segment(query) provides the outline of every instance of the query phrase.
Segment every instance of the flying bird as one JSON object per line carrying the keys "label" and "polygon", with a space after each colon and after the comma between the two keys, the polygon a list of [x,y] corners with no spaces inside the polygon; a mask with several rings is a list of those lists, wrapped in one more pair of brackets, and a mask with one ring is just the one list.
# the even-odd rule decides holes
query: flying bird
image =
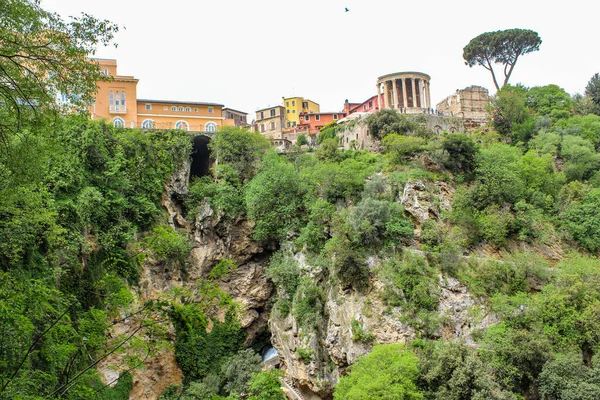
{"label": "flying bird", "polygon": [[350,11],[349,10],[346,6],[345,11],[346,12]]}

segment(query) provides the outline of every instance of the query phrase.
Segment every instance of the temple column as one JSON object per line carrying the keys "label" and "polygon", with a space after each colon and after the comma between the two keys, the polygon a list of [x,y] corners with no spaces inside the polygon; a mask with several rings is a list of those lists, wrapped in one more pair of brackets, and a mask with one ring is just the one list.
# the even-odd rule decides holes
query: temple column
{"label": "temple column", "polygon": [[403,106],[404,108],[408,108],[407,97],[407,93],[406,86],[407,88],[406,82],[406,78],[402,78],[403,94]]}
{"label": "temple column", "polygon": [[385,105],[387,109],[391,108],[391,97],[388,82],[386,82],[388,81],[384,82],[384,87],[385,101]]}
{"label": "temple column", "polygon": [[398,97],[397,84],[396,79],[393,79],[392,83],[393,91],[393,100],[392,107],[396,109],[398,109]]}
{"label": "temple column", "polygon": [[382,108],[382,101],[381,88],[381,84],[379,83],[375,86],[377,86],[378,106],[379,110],[383,109]]}
{"label": "temple column", "polygon": [[415,80],[414,78],[411,79],[412,83],[412,103],[413,107],[417,107],[416,89],[416,85]]}
{"label": "temple column", "polygon": [[421,80],[420,92],[421,94],[421,108],[428,108],[427,103],[426,92],[425,88],[426,82],[425,80]]}
{"label": "temple column", "polygon": [[430,83],[431,82],[427,81],[427,95],[429,102],[429,107],[432,108],[433,108],[433,106],[431,102],[430,89]]}
{"label": "temple column", "polygon": [[421,83],[421,79],[414,78],[414,87],[416,88],[415,97],[415,103],[416,107],[420,108],[422,103],[421,93],[420,88]]}

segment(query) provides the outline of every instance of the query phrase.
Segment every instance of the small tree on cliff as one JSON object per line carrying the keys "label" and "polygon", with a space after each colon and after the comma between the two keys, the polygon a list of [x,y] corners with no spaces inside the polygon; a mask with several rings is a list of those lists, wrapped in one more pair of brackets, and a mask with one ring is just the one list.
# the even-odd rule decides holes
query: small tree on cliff
{"label": "small tree on cliff", "polygon": [[487,32],[480,35],[471,40],[468,45],[463,48],[463,57],[467,66],[472,67],[476,65],[480,65],[489,70],[492,76],[496,89],[500,89],[493,66],[494,63],[499,63],[504,65],[503,73],[505,78],[502,86],[507,85],[515,65],[520,56],[538,50],[542,41],[537,32],[531,30],[521,29],[510,29],[502,31]]}

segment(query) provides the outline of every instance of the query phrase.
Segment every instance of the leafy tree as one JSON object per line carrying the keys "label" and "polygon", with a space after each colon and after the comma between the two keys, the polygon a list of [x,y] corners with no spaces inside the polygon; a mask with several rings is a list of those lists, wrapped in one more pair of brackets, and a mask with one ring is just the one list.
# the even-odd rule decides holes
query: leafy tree
{"label": "leafy tree", "polygon": [[550,116],[553,121],[563,118],[568,118],[572,111],[573,106],[570,95],[557,85],[552,84],[546,86],[530,88],[527,94],[527,105],[533,109],[536,114]]}
{"label": "leafy tree", "polygon": [[394,133],[402,135],[410,133],[417,130],[417,124],[411,121],[405,116],[400,114],[394,109],[384,109],[369,116],[366,123],[368,124],[370,133],[376,138],[381,139],[388,134]]}
{"label": "leafy tree", "polygon": [[61,106],[56,100],[61,93],[69,106],[84,111],[94,98],[97,80],[108,80],[89,57],[95,54],[98,45],[108,45],[119,28],[107,20],[99,20],[87,14],[65,21],[58,15],[40,8],[40,0],[3,0],[0,4],[2,11],[0,18],[0,134],[5,140],[9,134],[19,132],[26,126],[30,127],[53,123],[52,117],[61,111]]}
{"label": "leafy tree", "polygon": [[280,380],[281,378],[281,371],[277,370],[273,370],[269,371],[264,371],[257,374],[253,377],[249,384],[250,389],[249,391],[250,395],[249,400],[285,400],[285,396],[281,388]]}
{"label": "leafy tree", "polygon": [[582,362],[581,357],[575,354],[568,354],[564,355],[560,355],[555,359],[545,364],[539,378],[539,391],[544,400],[591,400],[600,398],[600,371],[597,367],[593,368],[586,367]]}
{"label": "leafy tree", "polygon": [[167,226],[161,226],[153,229],[153,234],[148,237],[145,241],[146,246],[150,249],[157,260],[164,262],[171,259],[183,263],[185,258],[191,249],[191,244],[187,237]]}
{"label": "leafy tree", "polygon": [[323,140],[320,147],[316,152],[316,156],[318,160],[323,161],[339,162],[342,158],[342,153],[338,150],[339,144],[339,139],[334,138]]}
{"label": "leafy tree", "polygon": [[579,136],[567,135],[563,137],[561,149],[561,154],[565,160],[565,174],[568,180],[581,180],[589,178],[596,169],[600,161],[600,157],[595,152],[593,144],[589,141]]}
{"label": "leafy tree", "polygon": [[572,96],[573,110],[574,115],[586,115],[591,114],[600,115],[600,106],[598,106],[591,97],[583,95],[579,93],[577,93]]}
{"label": "leafy tree", "polygon": [[259,240],[283,239],[288,232],[299,228],[299,214],[303,207],[298,175],[294,167],[274,152],[270,152],[264,158],[259,172],[246,187],[245,199],[248,216],[255,222],[254,237]]}
{"label": "leafy tree", "polygon": [[270,146],[270,142],[258,132],[251,132],[245,128],[228,127],[224,127],[210,140],[209,147],[216,160],[216,165],[225,164],[231,166],[237,174],[240,181],[245,182],[249,181],[254,175],[255,171],[260,159],[266,152]]}
{"label": "leafy tree", "polygon": [[356,363],[351,366],[349,374],[340,378],[339,382],[335,389],[334,399],[355,400],[375,400],[379,399],[394,400],[416,400],[424,398],[418,389],[415,383],[418,377],[418,358],[401,344],[387,344],[383,345],[376,345],[370,353],[357,359]]}
{"label": "leafy tree", "polygon": [[592,76],[587,85],[585,89],[585,95],[593,100],[592,101],[597,105],[596,106],[600,107],[600,74],[598,72]]}
{"label": "leafy tree", "polygon": [[537,33],[533,31],[524,29],[509,29],[503,31],[487,32],[473,38],[463,50],[463,57],[467,66],[472,67],[476,65],[481,65],[491,73],[496,89],[500,89],[493,67],[493,63],[499,63],[503,65],[504,82],[502,86],[506,86],[517,62],[520,56],[539,50],[539,47],[542,41]]}
{"label": "leafy tree", "polygon": [[382,200],[377,200],[370,198],[364,198],[353,208],[348,216],[348,222],[358,237],[359,243],[368,245],[376,243],[383,238],[387,224],[390,219],[390,202]]}
{"label": "leafy tree", "polygon": [[333,139],[337,138],[337,132],[339,128],[338,127],[337,121],[333,121],[330,123],[325,125],[321,128],[317,137],[317,139],[316,144],[321,145],[325,140],[329,139]]}
{"label": "leafy tree", "polygon": [[240,395],[248,392],[248,386],[253,376],[261,371],[262,367],[262,359],[253,349],[246,349],[239,352],[223,363],[221,370],[225,383],[222,390],[224,395],[235,394]]}
{"label": "leafy tree", "polygon": [[488,328],[483,341],[485,346],[482,355],[483,359],[492,369],[502,387],[508,390],[524,394],[532,390],[545,363],[551,357],[551,345],[547,338],[539,331],[529,331],[518,327],[514,328],[503,322]]}
{"label": "leafy tree", "polygon": [[403,136],[395,133],[391,133],[384,136],[382,143],[385,149],[386,154],[389,158],[392,164],[399,164],[406,161],[408,157],[424,149],[425,140],[419,137],[413,136]]}
{"label": "leafy tree", "polygon": [[478,150],[476,145],[469,136],[462,134],[450,134],[443,139],[442,146],[443,150],[448,154],[448,159],[444,162],[444,166],[455,173],[464,173],[468,174],[472,173],[475,167],[475,160]]}
{"label": "leafy tree", "polygon": [[579,136],[593,143],[595,148],[600,148],[600,116],[591,114],[587,115],[577,115],[565,120],[558,121],[556,125],[561,128],[556,130],[559,133],[563,135],[570,135]]}
{"label": "leafy tree", "polygon": [[520,156],[517,149],[503,144],[495,144],[488,149],[482,150],[477,158],[477,176],[476,180],[477,184],[472,193],[473,205],[477,208],[483,209],[492,204],[502,205],[504,203],[513,204],[523,198],[525,187],[519,165]]}
{"label": "leafy tree", "polygon": [[301,327],[308,330],[316,328],[318,324],[322,319],[324,306],[326,301],[322,288],[315,284],[313,280],[308,278],[306,278],[301,281],[296,290],[293,302],[293,315],[298,323]]}
{"label": "leafy tree", "polygon": [[420,366],[421,374],[419,380],[419,385],[422,389],[427,399],[438,400],[474,400],[479,399],[502,400],[517,399],[514,394],[501,390],[492,378],[492,371],[476,353],[463,342],[438,342],[436,346],[420,355]]}
{"label": "leafy tree", "polygon": [[414,255],[407,254],[400,260],[393,258],[383,263],[379,275],[386,283],[384,289],[383,296],[385,303],[395,306],[401,306],[412,315],[414,315],[421,311],[432,311],[436,309],[439,302],[439,297],[438,278],[433,268],[429,266],[424,258]]}
{"label": "leafy tree", "polygon": [[497,132],[506,137],[511,138],[519,138],[519,134],[525,124],[531,120],[529,109],[526,102],[527,89],[522,86],[511,86],[507,85],[498,90],[498,91],[492,100],[490,105],[493,125]]}
{"label": "leafy tree", "polygon": [[299,146],[306,145],[309,143],[305,135],[302,134],[298,136],[296,144],[297,145]]}

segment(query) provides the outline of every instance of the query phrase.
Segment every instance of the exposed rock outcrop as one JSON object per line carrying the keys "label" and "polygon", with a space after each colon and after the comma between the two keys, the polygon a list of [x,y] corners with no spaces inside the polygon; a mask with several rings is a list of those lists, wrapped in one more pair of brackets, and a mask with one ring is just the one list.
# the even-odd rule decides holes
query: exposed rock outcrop
{"label": "exposed rock outcrop", "polygon": [[426,183],[418,179],[414,180],[410,179],[405,185],[402,195],[399,195],[397,201],[401,203],[405,209],[414,219],[417,224],[421,224],[430,219],[439,220],[441,211],[449,211],[451,207],[454,191],[450,185],[442,181],[437,181],[429,184],[431,190]]}
{"label": "exposed rock outcrop", "polygon": [[[205,278],[215,265],[223,258],[231,259],[238,267],[218,282],[219,287],[230,294],[234,300],[241,305],[241,326],[246,329],[248,343],[252,342],[258,332],[267,325],[269,307],[268,303],[273,289],[272,284],[265,276],[264,267],[270,251],[251,238],[253,224],[246,220],[241,220],[234,223],[223,223],[222,216],[212,210],[207,202],[202,203],[198,214],[192,223],[184,217],[182,200],[187,192],[187,176],[190,166],[186,164],[180,171],[176,172],[166,184],[162,199],[162,203],[169,215],[169,222],[174,228],[187,230],[194,246],[184,267],[173,263],[167,264],[148,257],[142,268],[138,286],[132,289],[137,304],[143,304],[147,301],[157,299],[173,288],[184,286],[193,288],[198,279]],[[182,373],[178,366],[172,349],[165,349],[157,356],[148,358],[143,369],[133,369],[134,384],[130,399],[157,399],[161,392],[171,385],[181,385]],[[107,384],[114,381],[124,367],[123,359],[127,352],[108,357],[98,369]],[[134,318],[128,318],[111,328],[113,336],[132,331],[140,322]],[[174,336],[173,326],[170,326],[170,337]]]}
{"label": "exposed rock outcrop", "polygon": [[[384,282],[375,279],[371,283],[371,290],[366,293],[339,289],[339,286],[332,285],[327,293],[323,316],[315,331],[302,329],[291,314],[282,318],[275,310],[271,316],[269,323],[272,334],[272,343],[279,353],[282,360],[283,367],[296,386],[308,393],[308,389],[325,400],[331,398],[333,388],[346,367],[355,362],[358,357],[369,352],[374,343],[397,343],[407,342],[416,338],[414,328],[403,322],[402,308],[385,305],[382,300]],[[441,294],[438,312],[444,321],[438,335],[445,338],[460,336],[472,344],[471,334],[474,330],[483,328],[494,322],[493,317],[487,315],[483,306],[469,295],[465,286],[454,278],[440,277],[439,286]],[[354,330],[357,326],[373,340],[364,343]],[[307,265],[302,265],[301,269],[306,272],[313,269]],[[471,314],[476,308],[480,313],[475,319]],[[305,262],[303,255],[296,255],[296,259]],[[374,265],[379,262],[374,258]]]}

